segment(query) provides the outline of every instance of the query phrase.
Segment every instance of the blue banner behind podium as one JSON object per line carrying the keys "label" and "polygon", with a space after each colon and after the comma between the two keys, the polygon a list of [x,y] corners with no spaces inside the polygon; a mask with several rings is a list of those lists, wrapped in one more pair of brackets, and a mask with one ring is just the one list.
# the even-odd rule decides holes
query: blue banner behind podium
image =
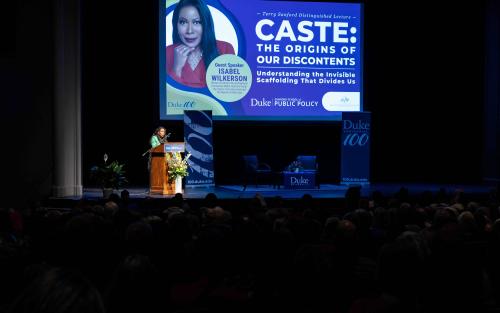
{"label": "blue banner behind podium", "polygon": [[210,186],[214,186],[213,148],[212,139],[212,132],[213,128],[212,119],[212,111],[204,111],[184,110],[184,139],[186,146],[186,151],[192,154],[188,160],[189,168],[189,174],[185,179],[185,187]]}
{"label": "blue banner behind podium", "polygon": [[370,171],[370,147],[371,113],[367,112],[344,112],[342,115],[341,165],[341,184],[368,184]]}

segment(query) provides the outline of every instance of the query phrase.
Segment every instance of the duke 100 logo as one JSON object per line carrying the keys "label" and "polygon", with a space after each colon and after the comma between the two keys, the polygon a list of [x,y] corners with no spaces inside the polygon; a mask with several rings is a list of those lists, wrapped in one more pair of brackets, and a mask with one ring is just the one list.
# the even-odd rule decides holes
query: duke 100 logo
{"label": "duke 100 logo", "polygon": [[360,120],[356,121],[348,120],[344,120],[344,131],[351,132],[346,135],[342,145],[347,146],[364,146],[369,142],[369,137],[370,123],[366,121]]}
{"label": "duke 100 logo", "polygon": [[347,135],[343,142],[343,145],[356,146],[356,145],[360,146],[364,146],[368,143],[369,139],[369,135],[366,133],[359,135],[359,133],[352,133]]}

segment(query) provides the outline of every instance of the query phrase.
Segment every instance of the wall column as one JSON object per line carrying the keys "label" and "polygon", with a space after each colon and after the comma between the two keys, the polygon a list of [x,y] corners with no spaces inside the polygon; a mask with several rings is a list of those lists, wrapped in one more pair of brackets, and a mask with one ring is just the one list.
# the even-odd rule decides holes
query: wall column
{"label": "wall column", "polygon": [[80,0],[54,0],[54,10],[55,28],[54,53],[55,57],[54,64],[55,81],[54,88],[54,159],[54,176],[53,195],[57,197],[82,196],[81,127],[81,63],[80,44],[81,40],[80,13]]}

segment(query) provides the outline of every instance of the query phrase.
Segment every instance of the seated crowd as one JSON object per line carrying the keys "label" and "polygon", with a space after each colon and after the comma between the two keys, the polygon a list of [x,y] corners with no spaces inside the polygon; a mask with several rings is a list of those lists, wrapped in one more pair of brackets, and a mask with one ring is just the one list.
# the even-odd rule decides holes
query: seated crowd
{"label": "seated crowd", "polygon": [[497,194],[493,191],[488,197],[472,198],[460,191],[450,195],[443,191],[412,196],[403,187],[397,194],[388,196],[375,191],[369,199],[360,197],[359,191],[352,187],[341,202],[321,203],[307,194],[298,200],[285,200],[279,197],[265,198],[258,194],[252,199],[223,201],[211,193],[202,201],[185,200],[180,193],[166,201],[131,201],[126,191],[103,202],[82,200],[72,208],[64,209],[42,206],[30,208],[0,208],[0,312],[255,312],[264,311],[287,312],[337,312],[342,313],[399,312],[500,312],[500,214]]}

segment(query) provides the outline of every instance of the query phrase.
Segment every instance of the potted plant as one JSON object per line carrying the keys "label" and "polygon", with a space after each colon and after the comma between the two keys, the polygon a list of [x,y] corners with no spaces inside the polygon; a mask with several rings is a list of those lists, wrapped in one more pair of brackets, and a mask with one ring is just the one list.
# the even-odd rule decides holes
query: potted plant
{"label": "potted plant", "polygon": [[104,158],[104,164],[91,167],[90,175],[91,179],[102,188],[103,192],[103,198],[107,199],[112,194],[113,190],[121,187],[128,182],[123,168],[125,164],[120,164],[117,160],[107,163],[108,157],[105,153]]}
{"label": "potted plant", "polygon": [[297,160],[294,160],[288,167],[288,171],[293,172],[301,172],[303,170],[303,166],[301,162]]}
{"label": "potted plant", "polygon": [[182,193],[182,178],[189,175],[188,170],[189,165],[187,161],[191,155],[189,152],[184,159],[181,157],[180,153],[175,153],[167,158],[168,172],[168,179],[170,183],[175,182],[175,193]]}

